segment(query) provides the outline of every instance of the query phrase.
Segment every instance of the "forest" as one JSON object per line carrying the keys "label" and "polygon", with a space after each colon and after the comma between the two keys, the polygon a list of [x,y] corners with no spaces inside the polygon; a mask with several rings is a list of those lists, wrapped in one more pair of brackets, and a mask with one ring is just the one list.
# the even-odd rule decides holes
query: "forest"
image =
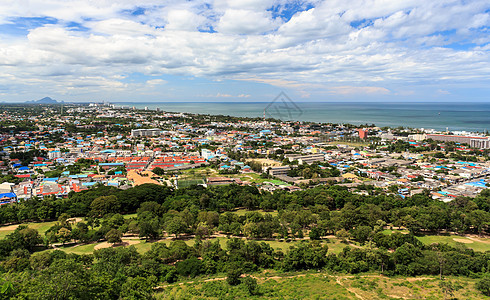
{"label": "forest", "polygon": [[[72,193],[66,198],[36,198],[0,207],[0,224],[57,221],[42,235],[35,229],[22,225],[0,241],[0,269],[3,278],[2,297],[20,299],[151,299],[157,286],[196,277],[223,274],[230,286],[245,285],[252,296],[258,292],[256,280],[248,275],[267,270],[290,272],[309,270],[322,270],[326,272],[354,274],[374,272],[388,276],[438,275],[441,279],[447,276],[464,276],[478,279],[477,288],[484,294],[490,294],[490,251],[478,252],[461,245],[452,246],[442,243],[427,245],[415,238],[420,235],[452,233],[484,236],[489,233],[490,219],[490,190],[484,190],[475,198],[458,198],[449,203],[433,200],[428,192],[404,198],[366,187],[370,195],[361,195],[339,186],[321,186],[291,193],[278,191],[273,193],[261,192],[256,187],[234,185],[210,187],[194,186],[175,190],[164,186],[148,184],[124,190],[102,186],[78,193]],[[86,244],[104,240],[117,246],[124,234],[152,241],[167,238],[171,243],[152,243],[147,253],[141,254],[132,246],[100,249],[86,255],[68,254],[60,250],[49,250],[52,246],[73,243]],[[364,247],[347,246],[337,253],[330,252],[327,236],[333,235],[340,239],[355,241]],[[271,240],[294,241],[288,249],[277,250],[265,242]],[[408,229],[408,235],[397,232],[387,235],[382,231],[390,226]],[[217,234],[228,237],[225,245],[209,237]],[[192,246],[185,243],[184,238],[196,240]],[[69,221],[71,217],[82,218],[75,224]],[[248,210],[243,214],[235,213],[238,208]],[[134,214],[133,218],[125,218],[124,214]]]}

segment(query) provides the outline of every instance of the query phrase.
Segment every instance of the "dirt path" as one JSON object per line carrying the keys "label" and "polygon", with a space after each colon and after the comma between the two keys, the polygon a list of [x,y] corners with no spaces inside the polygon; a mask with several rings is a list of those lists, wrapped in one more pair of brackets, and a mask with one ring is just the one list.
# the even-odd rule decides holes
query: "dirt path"
{"label": "dirt path", "polygon": [[353,289],[349,288],[342,283],[341,278],[345,278],[346,277],[336,276],[335,275],[336,281],[337,283],[343,287],[348,291],[352,293],[358,298],[362,300],[364,300],[364,298],[360,295],[356,293]]}

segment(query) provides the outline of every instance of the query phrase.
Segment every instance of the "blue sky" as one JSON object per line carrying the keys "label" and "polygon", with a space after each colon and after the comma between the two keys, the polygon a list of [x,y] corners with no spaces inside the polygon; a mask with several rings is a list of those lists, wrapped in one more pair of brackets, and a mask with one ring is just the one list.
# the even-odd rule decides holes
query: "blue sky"
{"label": "blue sky", "polygon": [[65,101],[96,101],[103,100],[116,102],[199,101],[271,101],[281,90],[297,101],[458,101],[490,101],[490,2],[486,0],[459,1],[455,0],[331,0],[327,1],[243,0],[230,1],[110,0],[89,1],[75,0],[31,0],[28,5],[17,0],[8,0],[0,2],[0,101],[12,102],[38,99],[46,96]]}

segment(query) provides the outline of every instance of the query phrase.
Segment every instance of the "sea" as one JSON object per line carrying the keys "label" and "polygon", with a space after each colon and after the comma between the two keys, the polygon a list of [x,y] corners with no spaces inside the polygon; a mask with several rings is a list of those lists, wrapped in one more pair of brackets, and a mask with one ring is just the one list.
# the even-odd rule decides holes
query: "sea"
{"label": "sea", "polygon": [[171,112],[182,112],[198,114],[221,115],[245,117],[271,117],[285,121],[306,121],[323,123],[348,124],[360,125],[365,124],[373,124],[380,127],[403,127],[433,129],[440,131],[446,131],[487,132],[490,128],[490,103],[418,102],[405,103],[394,102],[293,102],[287,99],[287,101],[269,102],[144,102],[135,103],[123,102],[113,103],[119,106],[127,106],[142,109],[146,108],[152,110],[158,108],[162,111]]}

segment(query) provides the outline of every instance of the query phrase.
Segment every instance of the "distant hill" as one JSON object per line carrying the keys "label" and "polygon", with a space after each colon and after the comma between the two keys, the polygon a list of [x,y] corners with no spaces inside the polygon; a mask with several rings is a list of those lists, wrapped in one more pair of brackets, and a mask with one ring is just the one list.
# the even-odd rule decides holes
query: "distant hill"
{"label": "distant hill", "polygon": [[37,104],[52,104],[63,103],[63,101],[58,102],[58,101],[53,99],[49,97],[44,97],[44,98],[37,100],[27,101],[24,103]]}

